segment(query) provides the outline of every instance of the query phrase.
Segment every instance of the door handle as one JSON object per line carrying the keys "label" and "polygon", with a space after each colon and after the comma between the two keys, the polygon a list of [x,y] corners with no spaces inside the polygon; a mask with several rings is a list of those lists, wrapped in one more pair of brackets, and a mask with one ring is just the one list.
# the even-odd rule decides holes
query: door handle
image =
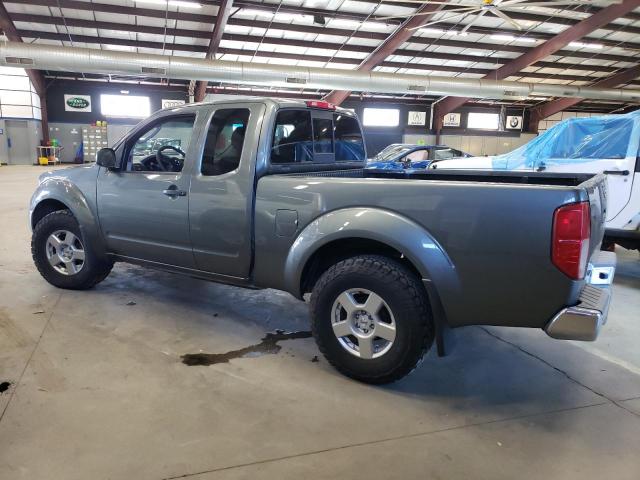
{"label": "door handle", "polygon": [[163,190],[163,194],[168,196],[171,197],[178,197],[178,196],[182,197],[187,195],[187,192],[183,190],[178,190],[177,186],[176,185],[172,185],[167,188],[167,189]]}
{"label": "door handle", "polygon": [[604,170],[603,172],[604,174],[613,175],[619,175],[626,176],[630,174],[629,170],[621,170],[623,171],[617,170]]}

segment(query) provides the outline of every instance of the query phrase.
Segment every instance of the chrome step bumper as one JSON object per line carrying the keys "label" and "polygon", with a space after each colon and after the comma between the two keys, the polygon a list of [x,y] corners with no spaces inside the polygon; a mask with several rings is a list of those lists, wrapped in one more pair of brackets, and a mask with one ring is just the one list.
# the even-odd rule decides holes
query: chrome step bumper
{"label": "chrome step bumper", "polygon": [[587,277],[588,282],[582,291],[577,305],[565,308],[558,312],[543,330],[550,336],[557,339],[589,341],[593,341],[597,338],[600,328],[606,323],[611,297],[611,284],[615,271],[616,257],[614,252],[599,252],[590,265]]}

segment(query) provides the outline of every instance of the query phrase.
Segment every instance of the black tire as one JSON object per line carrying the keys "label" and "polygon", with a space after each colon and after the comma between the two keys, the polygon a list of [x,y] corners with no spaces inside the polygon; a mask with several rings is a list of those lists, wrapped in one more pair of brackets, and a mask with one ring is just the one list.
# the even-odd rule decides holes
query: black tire
{"label": "black tire", "polygon": [[[33,260],[39,272],[46,281],[59,288],[78,290],[90,289],[103,280],[108,276],[113,266],[113,262],[107,259],[99,257],[93,250],[91,245],[82,235],[77,221],[69,210],[60,210],[51,213],[42,218],[36,225],[32,234],[31,248]],[[57,271],[48,261],[46,247],[48,236],[59,230],[65,230],[74,234],[83,244],[85,257],[83,266],[76,274],[66,275]]]}
{"label": "black tire", "polygon": [[[388,257],[373,255],[361,255],[341,261],[325,271],[314,286],[311,301],[312,331],[318,347],[330,364],[342,373],[357,380],[372,384],[382,384],[396,381],[409,374],[420,362],[433,343],[434,335],[434,326],[425,290],[419,280],[408,268]],[[334,303],[340,294],[351,289],[365,289],[375,293],[383,300],[391,311],[395,321],[395,338],[387,352],[376,358],[363,359],[351,353],[343,346],[334,333],[332,325],[332,318]]]}

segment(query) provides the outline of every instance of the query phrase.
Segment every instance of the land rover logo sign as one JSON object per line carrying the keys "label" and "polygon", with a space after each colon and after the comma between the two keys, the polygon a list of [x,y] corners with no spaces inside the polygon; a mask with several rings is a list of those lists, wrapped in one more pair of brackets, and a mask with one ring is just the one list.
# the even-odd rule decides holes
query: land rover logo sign
{"label": "land rover logo sign", "polygon": [[82,98],[77,97],[73,97],[67,100],[67,105],[72,108],[77,109],[83,109],[88,107],[90,103],[86,100]]}
{"label": "land rover logo sign", "polygon": [[64,94],[65,107],[65,111],[80,112],[91,112],[91,97],[88,95],[70,95]]}

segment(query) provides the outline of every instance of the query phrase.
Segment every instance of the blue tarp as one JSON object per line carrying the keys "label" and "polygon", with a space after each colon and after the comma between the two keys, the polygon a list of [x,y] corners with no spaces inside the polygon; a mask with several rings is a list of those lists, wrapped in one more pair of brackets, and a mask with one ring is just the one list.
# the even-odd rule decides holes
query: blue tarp
{"label": "blue tarp", "polygon": [[534,169],[543,163],[548,166],[554,164],[566,164],[582,162],[589,162],[599,159],[622,159],[628,156],[637,156],[640,139],[640,110],[622,115],[601,116],[586,118],[571,118],[561,122],[521,147],[511,152],[493,157],[493,169]]}

